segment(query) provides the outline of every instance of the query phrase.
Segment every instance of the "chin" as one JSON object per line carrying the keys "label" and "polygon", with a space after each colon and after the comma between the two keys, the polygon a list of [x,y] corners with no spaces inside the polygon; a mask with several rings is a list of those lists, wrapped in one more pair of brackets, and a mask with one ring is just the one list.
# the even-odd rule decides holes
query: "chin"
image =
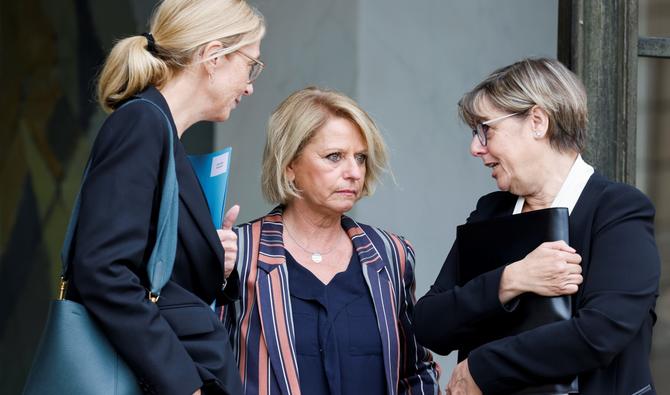
{"label": "chin", "polygon": [[230,108],[229,107],[225,107],[224,109],[218,112],[212,113],[210,118],[206,120],[213,122],[223,122],[227,121],[230,117],[232,112]]}
{"label": "chin", "polygon": [[230,112],[229,112],[225,114],[222,114],[215,119],[216,122],[223,122],[227,121],[230,117]]}
{"label": "chin", "polygon": [[510,190],[510,186],[511,185],[496,181],[497,182],[497,186],[500,191],[509,192]]}
{"label": "chin", "polygon": [[352,209],[353,209],[354,205],[353,201],[351,204],[343,204],[332,207],[331,206],[331,210],[340,214],[344,214]]}

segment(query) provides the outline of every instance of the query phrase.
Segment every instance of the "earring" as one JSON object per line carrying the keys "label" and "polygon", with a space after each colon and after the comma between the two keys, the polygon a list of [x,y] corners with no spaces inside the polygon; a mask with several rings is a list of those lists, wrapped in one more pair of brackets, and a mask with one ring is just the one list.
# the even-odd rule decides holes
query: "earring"
{"label": "earring", "polygon": [[214,78],[212,73],[208,73],[209,80],[210,86],[214,84]]}
{"label": "earring", "polygon": [[537,138],[541,137],[542,133],[541,131],[535,130],[537,131],[533,131],[534,136]]}

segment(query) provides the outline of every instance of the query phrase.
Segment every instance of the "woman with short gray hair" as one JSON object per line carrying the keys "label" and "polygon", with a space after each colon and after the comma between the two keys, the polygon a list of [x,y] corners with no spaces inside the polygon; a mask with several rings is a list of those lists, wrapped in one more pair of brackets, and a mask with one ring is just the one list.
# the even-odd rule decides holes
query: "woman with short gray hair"
{"label": "woman with short gray hair", "polygon": [[[571,381],[576,375],[580,394],[655,394],[649,363],[649,355],[659,282],[660,265],[653,229],[654,209],[648,198],[631,186],[610,181],[597,172],[580,157],[586,143],[587,117],[586,92],[576,76],[555,59],[525,59],[494,72],[460,100],[459,105],[461,119],[472,128],[470,152],[488,167],[500,190],[482,197],[466,222],[473,223],[553,207],[567,207],[569,214],[569,245],[562,241],[543,242],[524,258],[479,275],[457,286],[458,268],[476,266],[478,262],[462,261],[455,243],[430,291],[416,304],[415,325],[417,337],[422,344],[440,354],[459,350],[459,363],[453,371],[446,393],[460,394],[511,394],[532,387]],[[521,309],[526,293],[547,296],[572,295],[572,317],[509,336],[502,334],[500,325]],[[484,330],[500,334],[496,339],[478,345],[473,343]],[[481,248],[487,248],[487,240],[481,240]]]}

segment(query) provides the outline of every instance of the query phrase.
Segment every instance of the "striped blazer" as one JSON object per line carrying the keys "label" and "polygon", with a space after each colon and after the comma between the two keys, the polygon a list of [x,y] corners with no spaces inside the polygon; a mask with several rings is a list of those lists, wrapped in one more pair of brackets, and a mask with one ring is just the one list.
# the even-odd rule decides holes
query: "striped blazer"
{"label": "striped blazer", "polygon": [[[236,268],[239,274],[240,300],[219,309],[220,317],[230,332],[234,351],[240,371],[245,394],[273,394],[296,395],[301,393],[295,347],[295,337],[290,300],[289,279],[284,253],[282,211],[282,206],[276,208],[265,217],[237,227],[239,252]],[[373,302],[383,349],[383,357],[388,394],[438,394],[439,367],[433,360],[429,351],[417,343],[411,321],[415,301],[414,292],[414,253],[410,244],[402,238],[379,229],[358,223],[343,215],[341,224],[351,239],[363,269],[363,273]]]}

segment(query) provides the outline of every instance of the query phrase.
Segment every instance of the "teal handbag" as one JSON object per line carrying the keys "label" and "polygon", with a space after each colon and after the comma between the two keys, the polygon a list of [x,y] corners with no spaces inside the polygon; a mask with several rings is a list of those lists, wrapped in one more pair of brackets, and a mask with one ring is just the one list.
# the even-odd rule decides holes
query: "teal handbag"
{"label": "teal handbag", "polygon": [[[115,350],[95,321],[81,304],[64,299],[72,238],[78,220],[80,205],[79,193],[76,198],[61,253],[62,265],[61,287],[58,300],[52,301],[45,328],[23,392],[26,395],[60,394],[125,395],[141,394],[142,392],[134,374]],[[147,102],[157,107],[165,117],[168,126],[170,147],[166,174],[161,197],[157,230],[157,239],[148,263],[147,268],[151,285],[149,297],[153,302],[157,301],[161,290],[171,276],[177,243],[178,199],[178,186],[176,176],[173,149],[173,133],[171,125],[165,113],[154,103],[145,99],[135,99],[128,102],[123,106],[139,101]],[[82,178],[86,179],[90,165],[90,160]]]}

